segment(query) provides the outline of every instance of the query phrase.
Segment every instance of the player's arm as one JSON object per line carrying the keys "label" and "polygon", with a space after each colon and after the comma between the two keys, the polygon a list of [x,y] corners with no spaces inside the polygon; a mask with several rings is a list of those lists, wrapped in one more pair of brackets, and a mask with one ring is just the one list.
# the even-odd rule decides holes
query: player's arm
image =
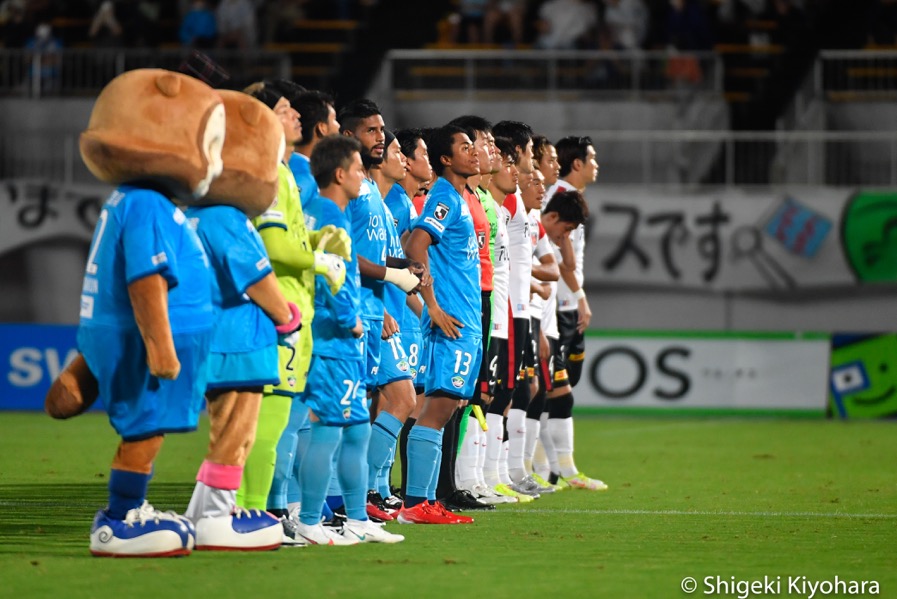
{"label": "player's arm", "polygon": [[384,316],[381,334],[381,339],[387,339],[399,332],[399,327],[397,322],[393,316],[388,313],[388,311],[384,310]]}
{"label": "player's arm", "polygon": [[315,267],[315,259],[314,252],[297,246],[290,238],[285,228],[278,226],[264,226],[259,228],[259,233],[267,250],[270,262],[274,265],[275,271],[286,274],[295,278],[300,278],[305,271]]}
{"label": "player's arm", "polygon": [[147,364],[151,375],[161,378],[175,380],[180,372],[180,364],[175,350],[168,312],[168,283],[161,274],[155,273],[132,281],[127,288],[136,321],[147,351]]}
{"label": "player's arm", "polygon": [[418,295],[416,294],[407,295],[406,304],[419,319],[422,314],[423,305]]}
{"label": "player's arm", "polygon": [[553,253],[550,252],[539,257],[539,264],[532,267],[532,277],[542,282],[557,281],[560,275],[558,265],[554,257]]}
{"label": "player's arm", "polygon": [[261,308],[271,319],[277,325],[287,325],[293,320],[293,313],[277,282],[275,274],[271,272],[255,283],[247,288],[245,292],[253,302]]}
{"label": "player's arm", "polygon": [[[438,326],[446,336],[455,339],[460,337],[459,327],[464,327],[458,320],[444,312],[439,305],[435,297],[434,286],[421,286],[420,293],[422,298],[427,307],[433,326]],[[406,250],[406,254],[410,260],[420,263],[427,272],[429,272],[429,261],[428,250],[432,242],[432,238],[428,232],[422,229],[414,229],[409,237]]]}
{"label": "player's arm", "polygon": [[551,288],[549,284],[545,283],[540,283],[537,279],[533,278],[530,282],[530,293],[538,295],[542,300],[548,300],[550,296]]}
{"label": "player's arm", "polygon": [[418,290],[421,284],[421,280],[418,273],[414,272],[412,264],[400,262],[396,262],[397,259],[388,257],[386,266],[377,264],[358,254],[359,267],[361,275],[368,278],[376,280],[381,280],[395,285],[401,289],[406,293],[412,293]]}
{"label": "player's arm", "polygon": [[576,262],[575,255],[571,240],[569,236],[564,236],[558,246],[561,252],[560,277],[578,300],[578,316],[577,331],[581,333],[585,331],[589,324],[592,316],[588,300],[575,275]]}

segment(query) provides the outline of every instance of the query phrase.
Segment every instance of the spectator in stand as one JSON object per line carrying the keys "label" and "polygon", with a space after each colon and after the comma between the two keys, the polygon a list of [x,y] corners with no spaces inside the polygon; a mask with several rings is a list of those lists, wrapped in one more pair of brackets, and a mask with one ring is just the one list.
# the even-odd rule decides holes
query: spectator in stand
{"label": "spectator in stand", "polygon": [[595,5],[585,0],[550,0],[539,8],[538,19],[536,25],[539,35],[535,42],[536,47],[546,49],[576,49],[585,44],[598,25],[598,14]]}
{"label": "spectator in stand", "polygon": [[62,42],[53,35],[51,26],[49,22],[42,22],[36,27],[34,35],[26,43],[24,48],[35,53],[30,74],[32,80],[39,79],[42,94],[58,92],[60,83],[60,69]]}
{"label": "spectator in stand", "polygon": [[478,44],[483,41],[484,23],[488,0],[459,0],[457,12],[448,17],[452,27],[451,40],[456,43],[465,43]]}
{"label": "spectator in stand", "polygon": [[665,39],[665,45],[681,51],[698,51],[711,49],[713,45],[713,36],[708,18],[698,0],[669,0],[670,8],[668,15]]}
{"label": "spectator in stand", "polygon": [[116,16],[114,4],[111,0],[106,0],[100,4],[99,8],[93,18],[88,33],[89,38],[99,47],[118,47],[123,46],[123,29]]}
{"label": "spectator in stand", "polygon": [[189,11],[183,18],[179,32],[180,41],[185,47],[200,48],[209,48],[214,45],[217,35],[217,28],[214,13],[205,0],[194,0]]}
{"label": "spectator in stand", "polygon": [[524,35],[524,20],[527,8],[527,0],[489,0],[484,17],[484,28],[485,42],[490,44],[495,42],[497,28],[504,24],[510,29],[512,43],[519,46],[523,43]]}
{"label": "spectator in stand", "polygon": [[225,48],[247,49],[256,47],[257,35],[257,29],[255,8],[249,0],[221,0],[215,12],[219,46]]}
{"label": "spectator in stand", "polygon": [[621,50],[634,50],[643,47],[649,24],[649,11],[642,0],[605,0],[604,22],[609,30],[614,48]]}
{"label": "spectator in stand", "polygon": [[6,48],[23,48],[28,40],[33,30],[26,16],[25,5],[25,0],[7,0],[0,5],[0,33],[0,43]]}

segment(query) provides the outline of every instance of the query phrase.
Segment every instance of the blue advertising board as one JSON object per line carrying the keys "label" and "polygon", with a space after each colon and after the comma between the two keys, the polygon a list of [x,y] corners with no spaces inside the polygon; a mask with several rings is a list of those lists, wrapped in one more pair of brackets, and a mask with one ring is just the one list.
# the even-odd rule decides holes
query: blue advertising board
{"label": "blue advertising board", "polygon": [[77,325],[0,324],[0,362],[2,369],[0,380],[0,410],[43,410],[44,398],[51,384],[68,363],[77,355],[76,337]]}

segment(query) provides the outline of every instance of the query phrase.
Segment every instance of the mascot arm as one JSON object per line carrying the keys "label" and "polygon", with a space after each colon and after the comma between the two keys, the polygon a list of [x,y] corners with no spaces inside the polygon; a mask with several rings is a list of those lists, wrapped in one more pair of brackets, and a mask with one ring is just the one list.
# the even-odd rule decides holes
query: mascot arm
{"label": "mascot arm", "polygon": [[288,275],[297,278],[301,277],[302,272],[315,267],[315,256],[313,251],[297,247],[288,236],[286,231],[279,227],[266,227],[259,231],[271,262],[276,273],[283,275]]}
{"label": "mascot arm", "polygon": [[276,275],[270,273],[263,278],[246,289],[246,295],[266,313],[276,325],[284,325],[290,323],[292,319],[292,312],[286,299],[283,295],[277,282]]}
{"label": "mascot arm", "polygon": [[168,314],[168,284],[161,274],[153,274],[134,281],[127,287],[136,321],[147,350],[147,364],[152,375],[164,379],[176,379],[180,370],[180,364],[176,354]]}

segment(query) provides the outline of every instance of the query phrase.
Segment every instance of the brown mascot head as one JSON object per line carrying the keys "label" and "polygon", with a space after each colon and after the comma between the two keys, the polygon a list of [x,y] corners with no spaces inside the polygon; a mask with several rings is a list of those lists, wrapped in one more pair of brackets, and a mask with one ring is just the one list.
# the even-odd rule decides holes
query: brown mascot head
{"label": "brown mascot head", "polygon": [[209,192],[198,204],[226,204],[240,209],[250,218],[256,217],[269,208],[275,198],[278,181],[278,166],[285,151],[283,127],[274,112],[260,101],[245,93],[227,90],[218,90],[224,102],[226,117],[226,139],[222,153],[223,170],[220,176],[212,182]]}
{"label": "brown mascot head", "polygon": [[189,203],[206,194],[211,182],[221,171],[221,153],[225,132],[225,112],[220,95],[205,83],[183,74],[160,69],[138,69],[124,73],[111,81],[101,92],[92,111],[88,128],[80,136],[80,151],[85,164],[99,180],[116,185],[143,180],[164,182],[177,192],[180,200]]}

